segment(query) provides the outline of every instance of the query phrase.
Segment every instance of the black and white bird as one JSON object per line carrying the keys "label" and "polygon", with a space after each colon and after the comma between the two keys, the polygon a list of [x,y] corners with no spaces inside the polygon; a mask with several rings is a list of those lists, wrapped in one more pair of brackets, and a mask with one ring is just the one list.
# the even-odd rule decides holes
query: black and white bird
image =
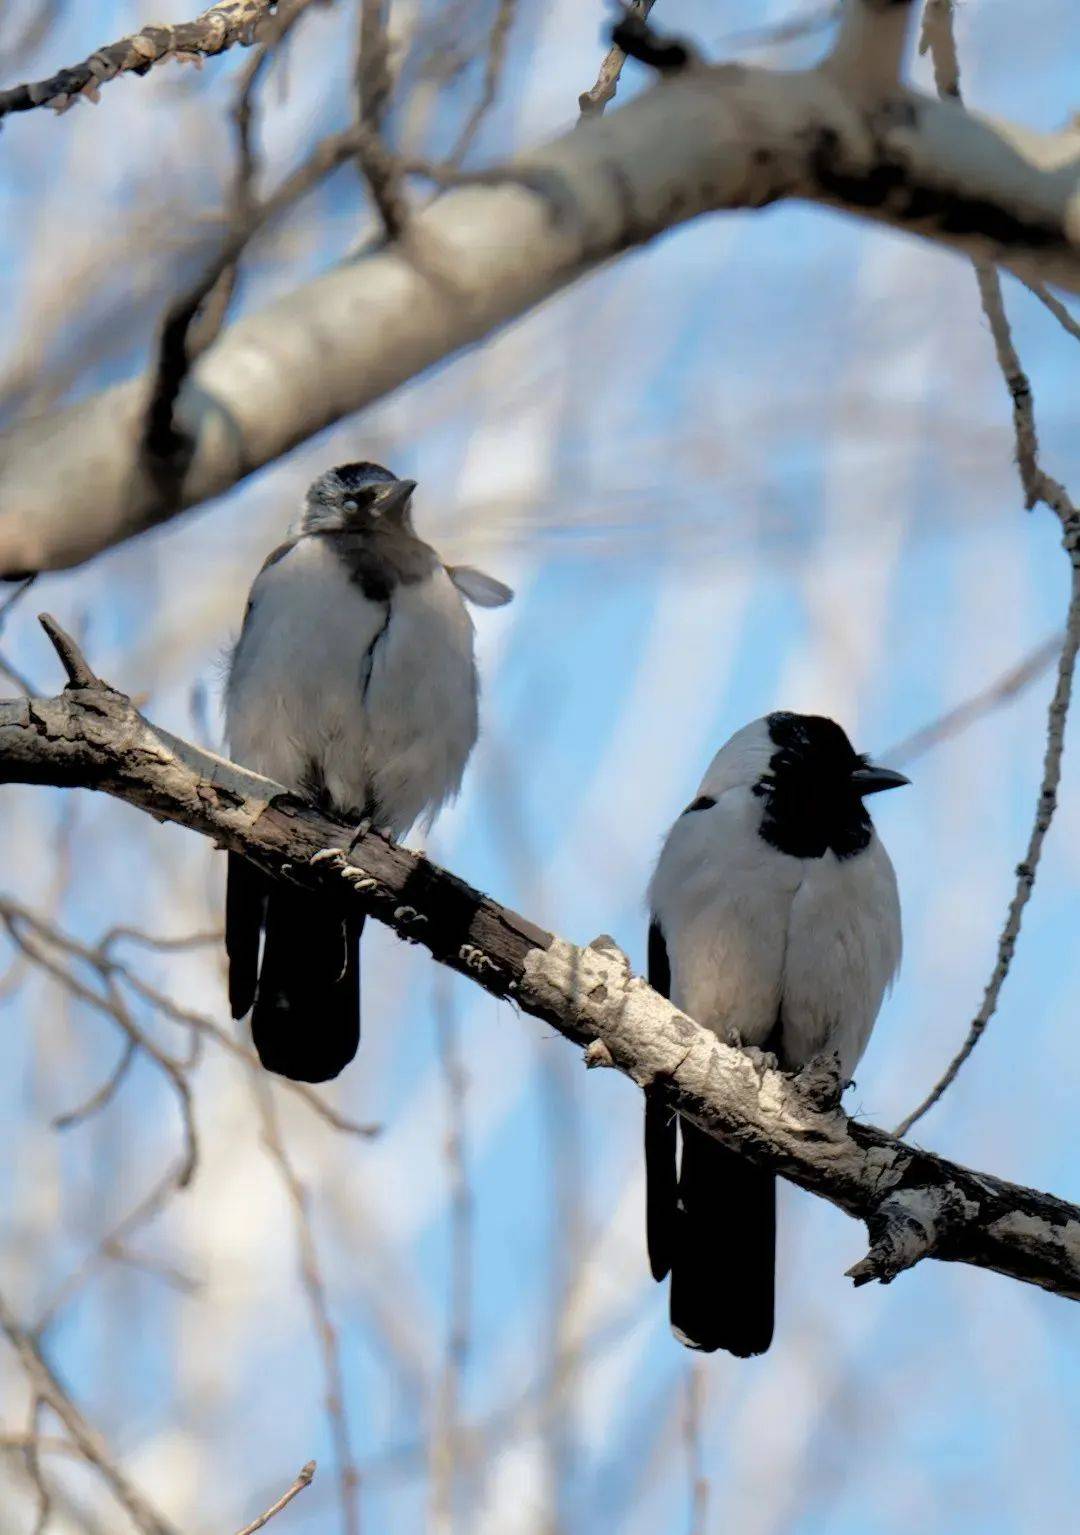
{"label": "black and white bird", "polygon": [[[783,1070],[796,1071],[821,1052],[837,1053],[842,1083],[850,1081],[901,958],[901,920],[894,870],[864,805],[865,796],[908,783],[903,774],[877,766],[855,752],[842,728],[827,718],[778,711],[741,729],[716,753],[695,798],[670,829],[649,889],[649,982],[695,1020],[731,1043],[770,1052]],[[774,1329],[775,1177],[670,1112],[659,1085],[646,1093],[647,1244],[654,1278],[670,1277],[670,1317],[674,1334],[690,1348],[750,1357],[768,1349]]]}
{"label": "black and white bird", "polygon": [[[313,483],[287,540],[269,555],[252,587],[240,636],[231,659],[226,692],[226,730],[232,757],[331,812],[400,839],[420,817],[427,822],[458,789],[479,728],[472,624],[462,596],[482,606],[498,607],[512,599],[510,588],[469,566],[447,567],[413,529],[411,503],[416,484],[372,463],[351,463],[330,470]],[[355,1054],[359,1040],[359,940],[364,918],[328,899],[269,878],[238,855],[229,855],[225,938],[232,1014],[239,1019],[252,1009],[252,1035],[263,1066],[296,1080],[323,1081],[336,1076]]]}

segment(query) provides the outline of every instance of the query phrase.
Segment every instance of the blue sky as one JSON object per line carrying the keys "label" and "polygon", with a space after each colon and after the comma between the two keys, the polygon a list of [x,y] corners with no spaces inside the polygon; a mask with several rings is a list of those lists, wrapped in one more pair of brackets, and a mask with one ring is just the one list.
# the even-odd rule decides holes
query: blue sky
{"label": "blue sky", "polygon": [[[199,733],[192,686],[208,690],[213,736],[220,657],[239,620],[248,583],[313,474],[341,457],[376,457],[419,479],[418,521],[447,558],[473,560],[517,587],[511,609],[477,615],[485,726],[460,800],[431,834],[433,857],[576,942],[609,931],[642,963],[645,883],[665,829],[730,731],[776,706],[833,713],[864,749],[880,751],[1001,674],[1063,622],[1068,572],[1050,513],[1022,511],[1008,407],[969,268],[960,258],[814,207],[700,220],[617,264],[197,513],[73,572],[44,579],[3,636],[8,656],[50,689],[57,670],[31,615],[42,607],[84,632],[92,663],[171,730]],[[643,1256],[639,1100],[615,1074],[584,1073],[569,1047],[376,929],[365,938],[363,1055],[326,1096],[385,1129],[374,1143],[347,1142],[283,1103],[287,1139],[307,1183],[342,1354],[367,1529],[436,1530],[430,1436],[448,1319],[451,1237],[439,1031],[450,1011],[467,1065],[466,1159],[475,1223],[463,1419],[481,1427],[459,1477],[459,1528],[501,1532],[690,1529],[683,1425],[690,1360],[672,1341]],[[927,1263],[889,1287],[852,1291],[842,1272],[862,1253],[862,1230],[822,1203],[789,1188],[782,1197],[778,1343],[763,1361],[701,1364],[708,1531],[841,1535],[1069,1528],[1077,1498],[1078,1322],[1070,1304],[976,1270]],[[281,1183],[267,1163],[245,1074],[211,1050],[196,1076],[203,1165],[196,1183],[135,1244],[199,1279],[189,1296],[127,1265],[104,1269],[48,1339],[72,1387],[139,1480],[187,1531],[239,1527],[315,1456],[321,1472],[278,1527],[302,1535],[338,1528],[322,1383]],[[111,85],[96,108],[8,123],[0,179],[4,357],[72,368],[73,395],[142,365],[162,295],[189,257],[173,239],[213,212],[225,172],[220,125],[236,60]],[[1050,677],[911,769],[912,788],[881,803],[878,824],[897,865],[905,917],[906,963],[859,1073],[852,1105],[876,1123],[895,1124],[941,1072],[977,1008],[1034,806]],[[138,1066],[109,1113],[59,1137],[48,1120],[93,1087],[119,1047],[106,1024],[34,978],[0,1001],[0,1182],[11,1219],[0,1274],[27,1316],[167,1163],[177,1140],[174,1108],[151,1068]],[[1067,758],[1061,804],[998,1017],[952,1091],[915,1132],[925,1145],[991,1172],[1080,1199],[1075,1131],[1078,848],[1077,771]],[[217,921],[221,860],[205,843],[111,802],[9,787],[0,800],[7,890],[87,938],[122,920],[175,934]],[[1080,15],[1050,0],[1029,11],[988,0],[960,11],[964,79],[976,106],[1050,129],[1070,115]],[[564,129],[600,55],[602,12],[567,1],[523,12],[512,33],[506,90],[477,144],[481,161]],[[1076,490],[1075,343],[1011,280],[1008,307],[1035,393],[1046,467]],[[333,261],[363,233],[365,213],[347,172],[253,256],[238,302],[252,305]],[[344,21],[327,10],[296,39],[286,96],[271,82],[268,157],[336,123],[347,71]],[[145,961],[176,997],[226,1021],[214,952]],[[128,5],[65,12],[41,68],[71,60],[133,23]],[[764,8],[690,2],[665,17],[714,55]],[[128,296],[103,352],[63,307],[82,251],[112,250],[80,312],[112,316],[117,291]],[[466,108],[460,94],[425,126],[399,112],[394,129],[438,139]],[[52,838],[69,814],[70,872],[60,880]],[[568,1384],[551,1380],[554,1338],[570,1358]],[[818,37],[782,55],[798,63],[822,46]]]}

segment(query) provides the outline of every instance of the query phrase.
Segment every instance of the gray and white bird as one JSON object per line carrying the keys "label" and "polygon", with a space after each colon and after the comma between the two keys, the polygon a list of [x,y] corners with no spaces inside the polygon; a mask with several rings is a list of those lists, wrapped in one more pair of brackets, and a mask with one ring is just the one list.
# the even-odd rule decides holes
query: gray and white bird
{"label": "gray and white bird", "polygon": [[[741,729],[716,754],[693,801],[670,829],[649,889],[648,981],[691,1017],[727,1042],[774,1053],[782,1070],[795,1071],[823,1052],[838,1054],[842,1083],[850,1081],[901,958],[901,920],[894,870],[863,803],[866,796],[910,781],[856,753],[843,730],[827,718],[778,711]],[[654,1278],[670,1277],[670,1318],[675,1335],[688,1347],[749,1357],[769,1348],[774,1327],[775,1176],[672,1114],[658,1085],[646,1091],[647,1244]]]}
{"label": "gray and white bird", "polygon": [[[462,596],[484,607],[501,606],[513,597],[509,587],[470,567],[448,567],[414,532],[410,507],[416,483],[369,462],[335,467],[315,480],[287,540],[268,556],[252,588],[225,689],[227,736],[232,757],[334,814],[401,838],[420,817],[428,822],[457,791],[478,730],[478,686],[471,621]],[[229,855],[225,934],[232,1015],[240,1019],[252,1008],[252,1036],[264,1067],[296,1080],[322,1081],[336,1076],[355,1054],[359,1040],[359,940],[364,918],[328,898],[270,879],[238,855]]]}

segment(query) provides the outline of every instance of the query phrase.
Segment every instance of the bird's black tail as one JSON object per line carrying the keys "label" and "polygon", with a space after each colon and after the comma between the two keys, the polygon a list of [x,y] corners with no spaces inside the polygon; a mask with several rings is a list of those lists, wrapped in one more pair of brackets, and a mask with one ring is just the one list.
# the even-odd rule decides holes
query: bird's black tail
{"label": "bird's black tail", "polygon": [[[240,1018],[253,1006],[251,1033],[263,1067],[295,1080],[319,1083],[334,1078],[355,1055],[360,1037],[359,944],[364,918],[328,898],[273,881],[238,856],[230,854],[226,907],[226,945],[230,969],[230,1001],[234,1017]],[[258,955],[260,932],[264,935],[261,966]]]}
{"label": "bird's black tail", "polygon": [[670,1313],[672,1329],[686,1346],[708,1352],[724,1349],[741,1359],[766,1352],[773,1337],[776,1224],[776,1176],[728,1149],[685,1120],[679,1120],[682,1150],[677,1189],[677,1206],[672,1227]]}

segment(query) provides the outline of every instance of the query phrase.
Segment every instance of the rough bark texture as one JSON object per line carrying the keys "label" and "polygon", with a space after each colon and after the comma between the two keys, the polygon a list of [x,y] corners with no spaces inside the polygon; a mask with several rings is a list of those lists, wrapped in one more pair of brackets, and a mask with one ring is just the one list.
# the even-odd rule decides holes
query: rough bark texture
{"label": "rough bark texture", "polygon": [[103,684],[85,685],[89,670],[59,635],[65,663],[80,683],[56,698],[0,702],[0,781],[93,787],[210,837],[221,847],[245,853],[272,874],[314,888],[348,889],[365,911],[495,995],[507,998],[585,1048],[588,1065],[614,1065],[640,1085],[662,1082],[679,1111],[720,1140],[868,1223],[870,1254],[849,1271],[856,1283],[889,1279],[927,1255],[987,1268],[1074,1299],[1080,1298],[1080,1209],[1049,1195],[961,1167],[848,1118],[839,1107],[835,1070],[822,1060],[794,1079],[765,1066],[753,1054],[726,1047],[629,971],[628,962],[609,938],[581,949],[543,930],[415,854],[369,832],[348,856],[350,830],[300,802],[270,781],[173,737],[145,720],[126,697]]}
{"label": "rough bark texture", "polygon": [[96,102],[99,86],[124,73],[143,74],[165,57],[196,58],[216,54],[238,43],[250,43],[255,28],[271,11],[274,0],[220,0],[193,20],[169,25],[147,25],[138,32],[104,46],[79,64],[63,69],[47,79],[0,90],[0,116],[45,107],[64,112],[81,94]]}
{"label": "rough bark texture", "polygon": [[0,577],[71,565],[222,491],[316,433],[523,313],[602,263],[703,212],[759,207],[789,196],[830,204],[1080,291],[1080,131],[1042,137],[976,117],[954,102],[940,102],[898,87],[870,97],[858,87],[843,54],[813,71],[787,74],[749,67],[690,64],[622,109],[443,194],[411,222],[409,248],[375,247],[224,330],[187,377],[176,405],[176,424],[192,439],[193,453],[179,485],[167,496],[139,464],[141,429],[152,380],[134,380],[15,428],[0,440]]}

